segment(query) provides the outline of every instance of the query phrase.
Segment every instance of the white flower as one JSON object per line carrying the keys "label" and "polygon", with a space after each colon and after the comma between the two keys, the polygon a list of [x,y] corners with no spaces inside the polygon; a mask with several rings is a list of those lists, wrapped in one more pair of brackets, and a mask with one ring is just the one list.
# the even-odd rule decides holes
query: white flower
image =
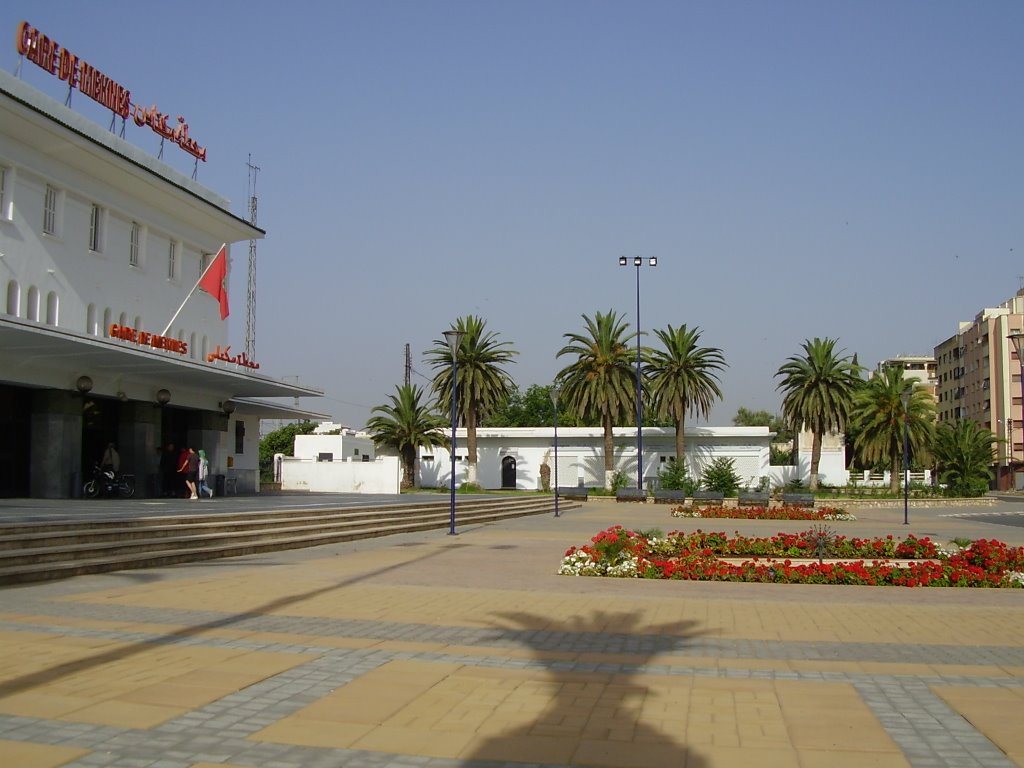
{"label": "white flower", "polygon": [[1020,572],[1008,572],[1006,575],[1006,579],[1011,585],[1024,587],[1024,573]]}

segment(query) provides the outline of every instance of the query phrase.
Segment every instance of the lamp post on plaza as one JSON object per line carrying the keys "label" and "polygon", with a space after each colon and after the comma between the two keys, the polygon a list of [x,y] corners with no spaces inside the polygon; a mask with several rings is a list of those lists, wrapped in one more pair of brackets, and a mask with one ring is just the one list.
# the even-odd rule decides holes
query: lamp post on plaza
{"label": "lamp post on plaza", "polygon": [[[642,390],[641,375],[641,344],[640,337],[641,333],[640,314],[640,268],[644,262],[643,257],[635,256],[631,261],[636,270],[636,314],[637,336],[636,373],[636,413],[637,435],[637,489],[643,491],[643,450],[642,427],[642,399],[641,394]],[[627,256],[619,256],[619,266],[628,266],[630,262]],[[652,267],[657,267],[657,256],[650,256],[647,264]]]}
{"label": "lamp post on plaza", "polygon": [[456,439],[457,417],[456,405],[457,375],[457,352],[465,333],[451,328],[443,334],[448,344],[452,354],[451,377],[451,438],[450,509],[450,526],[449,535],[456,535],[455,523],[456,517]]}
{"label": "lamp post on plaza", "polygon": [[[1022,407],[1022,418],[1021,422],[1022,430],[1024,430],[1024,332],[1018,331],[1007,335],[1013,346],[1019,362],[1020,370],[1020,379]],[[1012,426],[1009,427],[1009,463],[1011,467],[1011,488],[1015,490],[1016,484],[1012,469],[1013,453],[1013,437]],[[1012,425],[1012,419],[1008,419],[1008,423]],[[1012,402],[1012,392],[1011,394],[1011,404]]]}
{"label": "lamp post on plaza", "polygon": [[559,498],[558,475],[558,402],[560,391],[557,383],[551,387],[550,396],[553,408],[554,442],[554,488],[555,492],[554,503],[554,516],[559,518]]}
{"label": "lamp post on plaza", "polygon": [[908,387],[900,395],[903,407],[903,419],[904,423],[903,440],[904,506],[904,525],[909,525],[908,514],[909,482],[909,410],[912,393],[912,387]]}

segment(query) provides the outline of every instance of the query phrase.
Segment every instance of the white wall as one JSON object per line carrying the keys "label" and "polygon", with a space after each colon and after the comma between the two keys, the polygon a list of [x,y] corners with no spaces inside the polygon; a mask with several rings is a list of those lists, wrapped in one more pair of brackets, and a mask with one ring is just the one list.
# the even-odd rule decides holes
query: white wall
{"label": "white wall", "polygon": [[293,455],[297,458],[316,460],[320,455],[325,453],[332,454],[332,461],[336,462],[347,461],[364,461],[364,456],[368,456],[371,462],[375,456],[373,439],[364,433],[357,433],[349,431],[338,434],[318,434],[296,435]]}
{"label": "white wall", "polygon": [[400,463],[397,457],[380,457],[370,462],[351,462],[347,461],[319,462],[312,460],[285,457],[281,466],[281,490],[303,490],[318,492],[381,494],[400,494]]}
{"label": "white wall", "polygon": [[[478,482],[485,489],[502,489],[502,465],[508,458],[515,461],[515,489],[534,490],[541,488],[540,467],[545,463],[554,470],[554,436],[552,428],[488,428],[477,430],[478,450]],[[737,471],[746,483],[754,485],[768,472],[771,434],[766,427],[694,427],[686,431],[687,464],[691,476],[698,477],[707,463],[719,457],[734,458]],[[599,428],[566,428],[558,430],[558,486],[604,486],[603,431]],[[674,429],[646,428],[643,433],[645,481],[656,477],[663,462],[674,456]],[[426,487],[444,487],[450,485],[451,455],[445,447],[419,451],[419,485]],[[617,428],[614,432],[615,468],[636,479],[636,430],[629,428]],[[464,482],[467,469],[465,429],[456,431],[456,456],[464,458],[456,461],[456,484]],[[556,482],[552,470],[551,483]]]}

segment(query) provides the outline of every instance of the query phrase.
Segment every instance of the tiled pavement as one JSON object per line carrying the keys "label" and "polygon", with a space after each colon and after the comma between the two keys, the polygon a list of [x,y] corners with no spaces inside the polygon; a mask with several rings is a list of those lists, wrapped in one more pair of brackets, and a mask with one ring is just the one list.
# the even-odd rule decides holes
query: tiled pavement
{"label": "tiled pavement", "polygon": [[[562,551],[617,521],[642,528],[702,528],[764,534],[806,528],[806,523],[673,520],[666,507],[590,501],[560,518],[534,517],[461,530],[457,538],[436,532],[163,569],[82,577],[68,581],[0,590],[0,766],[14,768],[113,766],[120,768],[274,768],[516,766],[829,766],[1024,766],[1024,592],[1017,590],[954,590],[657,582],[555,576]],[[993,509],[912,510],[912,526],[902,526],[902,509],[858,510],[859,521],[831,525],[841,533],[987,537],[1024,545],[1024,504],[1004,503]]]}

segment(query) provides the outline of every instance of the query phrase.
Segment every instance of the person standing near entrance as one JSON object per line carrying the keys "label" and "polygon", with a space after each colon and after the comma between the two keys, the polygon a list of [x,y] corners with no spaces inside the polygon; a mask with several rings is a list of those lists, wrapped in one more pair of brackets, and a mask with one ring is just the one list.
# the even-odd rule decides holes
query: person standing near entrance
{"label": "person standing near entrance", "polygon": [[182,454],[184,458],[180,461],[178,472],[184,474],[184,481],[189,493],[189,500],[198,500],[196,481],[198,477],[199,458],[193,447],[188,447]]}
{"label": "person standing near entrance", "polygon": [[209,476],[209,463],[204,449],[199,449],[198,454],[198,495],[201,497],[204,492],[211,498],[214,496],[214,492],[207,484],[207,479]]}

